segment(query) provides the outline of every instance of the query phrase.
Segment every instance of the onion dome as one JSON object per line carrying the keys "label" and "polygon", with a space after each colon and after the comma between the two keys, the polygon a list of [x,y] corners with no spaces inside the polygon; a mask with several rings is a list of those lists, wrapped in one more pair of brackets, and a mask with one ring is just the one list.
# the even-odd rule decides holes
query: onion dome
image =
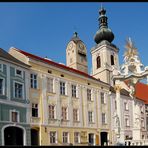
{"label": "onion dome", "polygon": [[111,43],[112,42],[114,38],[114,34],[112,33],[111,29],[108,28],[108,24],[107,20],[108,18],[106,16],[106,10],[105,9],[101,7],[100,11],[99,12],[100,15],[98,21],[99,19],[99,30],[97,31],[95,37],[94,35],[94,40],[98,45],[101,41],[106,40]]}

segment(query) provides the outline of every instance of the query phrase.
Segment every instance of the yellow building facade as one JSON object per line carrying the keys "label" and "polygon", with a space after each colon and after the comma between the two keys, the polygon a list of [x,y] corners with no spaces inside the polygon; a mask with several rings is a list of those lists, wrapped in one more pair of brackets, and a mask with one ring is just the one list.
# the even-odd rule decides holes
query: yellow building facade
{"label": "yellow building facade", "polygon": [[10,48],[9,53],[19,59],[23,62],[31,66],[30,71],[30,75],[28,75],[28,80],[30,84],[28,87],[29,91],[30,109],[30,114],[31,136],[32,145],[91,145],[95,145],[108,144],[112,142],[111,139],[110,123],[111,119],[110,114],[110,95],[109,93],[110,87],[108,84],[96,79],[89,75],[85,73],[75,69],[69,67],[62,64],[56,63],[46,58],[42,58],[31,54],[21,50],[14,48]]}

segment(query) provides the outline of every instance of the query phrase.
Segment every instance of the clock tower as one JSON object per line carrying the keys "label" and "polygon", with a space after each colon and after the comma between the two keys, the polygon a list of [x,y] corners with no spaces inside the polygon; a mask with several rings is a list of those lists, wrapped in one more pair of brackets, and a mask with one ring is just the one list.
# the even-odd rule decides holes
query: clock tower
{"label": "clock tower", "polygon": [[66,51],[66,62],[67,66],[71,67],[72,68],[76,69],[85,73],[88,73],[87,57],[87,52],[85,44],[82,42],[78,36],[78,34],[76,31],[73,36],[67,46]]}

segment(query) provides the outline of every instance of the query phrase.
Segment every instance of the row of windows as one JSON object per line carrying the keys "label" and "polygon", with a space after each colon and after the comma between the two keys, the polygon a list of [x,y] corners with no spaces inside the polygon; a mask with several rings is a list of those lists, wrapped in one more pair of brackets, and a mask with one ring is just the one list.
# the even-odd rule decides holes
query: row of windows
{"label": "row of windows", "polygon": [[[57,136],[57,132],[55,131],[50,131],[49,135],[50,137],[50,144],[54,144],[58,143]],[[67,132],[63,132],[62,135],[62,143],[67,144],[69,143],[69,133]],[[78,132],[74,132],[74,143],[76,144],[80,143],[80,133]]]}
{"label": "row of windows", "polygon": [[[15,76],[22,77],[23,77],[23,71],[19,69],[15,69]],[[0,64],[0,71],[3,72],[3,64]]]}
{"label": "row of windows", "polygon": [[[101,67],[101,57],[99,55],[96,59],[96,65],[97,69]],[[114,56],[112,54],[110,57],[111,61],[111,65],[114,65]]]}
{"label": "row of windows", "polygon": [[[23,84],[18,82],[14,82],[13,86],[14,84],[14,98],[22,99],[23,97]],[[5,95],[5,79],[1,78],[0,79],[0,95]]]}
{"label": "row of windows", "polygon": [[[49,105],[49,119],[51,120],[56,119],[56,106],[54,105]],[[68,120],[68,108],[66,107],[61,107],[61,113],[62,111],[61,117],[62,115],[62,120]],[[76,122],[80,120],[79,115],[79,109],[75,108],[73,110],[73,121]],[[38,104],[32,104],[32,117],[38,117]],[[89,123],[94,123],[94,112],[92,111],[88,111],[88,119]],[[104,113],[102,113],[102,124],[106,124],[106,114]]]}
{"label": "row of windows", "polygon": [[[31,88],[35,88],[36,90],[37,86],[37,75],[33,74],[31,74]],[[53,90],[53,80],[52,78],[48,78],[47,81],[47,88],[48,92],[51,92],[52,94]],[[66,95],[66,83],[62,81],[60,81],[60,94],[62,95]],[[72,83],[71,88],[72,97],[76,98],[78,97],[77,86],[73,84]],[[92,98],[92,94],[91,89],[87,89],[87,99],[88,101],[92,101],[93,100]],[[101,96],[101,103],[104,104],[105,104],[104,94],[102,91]]]}

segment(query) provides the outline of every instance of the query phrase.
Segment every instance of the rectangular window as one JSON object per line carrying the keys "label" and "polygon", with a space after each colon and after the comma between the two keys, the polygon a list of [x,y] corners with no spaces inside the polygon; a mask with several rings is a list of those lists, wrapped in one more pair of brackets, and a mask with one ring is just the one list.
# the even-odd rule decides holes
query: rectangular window
{"label": "rectangular window", "polygon": [[128,127],[130,126],[129,119],[130,118],[125,118],[125,126]]}
{"label": "rectangular window", "polygon": [[91,89],[87,89],[87,99],[88,101],[92,101],[91,94]]}
{"label": "rectangular window", "polygon": [[50,134],[50,144],[55,144],[57,142],[56,139],[57,135],[56,131],[51,131]]}
{"label": "rectangular window", "polygon": [[105,100],[104,93],[102,92],[100,93],[101,99],[101,104],[105,104]]}
{"label": "rectangular window", "polygon": [[78,132],[74,132],[74,143],[80,143],[80,133]]}
{"label": "rectangular window", "polygon": [[15,75],[21,77],[22,77],[23,72],[21,71],[23,70],[16,69],[15,71]]}
{"label": "rectangular window", "polygon": [[33,102],[32,107],[32,117],[38,117],[38,104],[34,104]]}
{"label": "rectangular window", "polygon": [[75,97],[75,99],[77,95],[76,94],[76,85],[72,85],[72,97]]}
{"label": "rectangular window", "polygon": [[15,93],[14,91],[15,94],[15,98],[23,98],[23,85],[19,83],[15,82],[14,84],[15,86]]}
{"label": "rectangular window", "polygon": [[52,78],[48,78],[47,81],[47,91],[52,93],[53,91],[53,79]]}
{"label": "rectangular window", "polygon": [[104,113],[102,113],[102,124],[106,124],[106,114]]}
{"label": "rectangular window", "polygon": [[37,74],[31,74],[30,76],[30,80],[31,88],[37,89]]}
{"label": "rectangular window", "polygon": [[66,94],[65,91],[65,82],[60,82],[60,93],[61,95],[65,95]]}
{"label": "rectangular window", "polygon": [[49,119],[55,119],[55,106],[53,105],[49,105]]}
{"label": "rectangular window", "polygon": [[14,122],[18,122],[18,112],[14,111],[11,111],[11,121]]}
{"label": "rectangular window", "polygon": [[73,120],[74,122],[79,120],[78,111],[78,109],[73,109]]}
{"label": "rectangular window", "polygon": [[69,136],[68,132],[63,132],[63,143],[68,143],[69,137],[67,136]]}
{"label": "rectangular window", "polygon": [[0,77],[0,95],[4,95],[4,79],[1,79]]}
{"label": "rectangular window", "polygon": [[124,102],[124,108],[126,112],[129,108],[128,107],[128,103],[126,102]]}
{"label": "rectangular window", "polygon": [[67,120],[68,118],[68,116],[67,107],[62,107],[62,118],[63,120]]}
{"label": "rectangular window", "polygon": [[93,112],[92,111],[88,111],[88,119],[89,123],[93,123],[94,121]]}
{"label": "rectangular window", "polygon": [[0,71],[3,71],[3,66],[4,65],[0,64]]}

